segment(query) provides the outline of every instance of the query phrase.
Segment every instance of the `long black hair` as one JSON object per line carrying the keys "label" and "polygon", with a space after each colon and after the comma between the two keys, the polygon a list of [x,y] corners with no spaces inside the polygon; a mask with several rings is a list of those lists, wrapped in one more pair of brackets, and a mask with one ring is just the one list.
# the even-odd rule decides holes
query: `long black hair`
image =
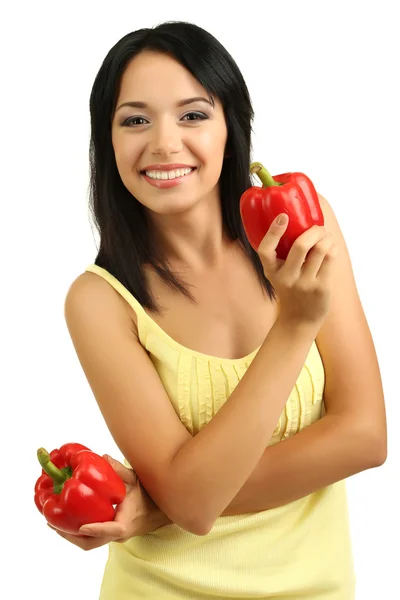
{"label": "long black hair", "polygon": [[153,247],[144,207],[125,187],[118,172],[111,137],[111,127],[119,94],[122,76],[129,62],[140,52],[147,50],[165,53],[174,58],[192,74],[212,97],[217,97],[222,104],[228,132],[226,147],[228,157],[224,160],[219,185],[224,230],[231,241],[237,241],[242,249],[251,260],[261,284],[271,299],[275,299],[275,290],[264,274],[260,259],[249,243],[241,221],[239,201],[242,194],[252,184],[249,172],[251,145],[252,123],[254,115],[250,96],[244,79],[237,65],[229,53],[217,39],[199,26],[187,22],[169,21],[150,28],[144,28],[127,34],[116,43],[107,54],[96,76],[90,96],[91,133],[89,157],[90,167],[89,208],[100,237],[100,244],[95,264],[109,271],[132,293],[142,306],[158,313],[162,310],[149,290],[143,272],[143,264],[150,264],[167,285],[178,290],[194,302],[195,300],[183,283],[171,269],[167,260]]}

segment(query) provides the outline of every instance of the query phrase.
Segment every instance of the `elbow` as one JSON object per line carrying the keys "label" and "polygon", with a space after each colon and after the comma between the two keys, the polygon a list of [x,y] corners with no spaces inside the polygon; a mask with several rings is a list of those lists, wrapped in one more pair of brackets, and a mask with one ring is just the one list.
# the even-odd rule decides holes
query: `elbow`
{"label": "elbow", "polygon": [[180,502],[176,500],[181,496],[177,493],[170,495],[171,500],[165,508],[164,512],[168,515],[172,522],[188,532],[198,536],[205,536],[211,531],[216,519],[211,516],[209,512],[205,509],[204,504],[198,505],[197,501],[192,497],[182,497]]}
{"label": "elbow", "polygon": [[386,462],[387,458],[387,444],[381,441],[381,442],[377,444],[372,456],[373,460],[373,468],[379,467],[381,466]]}
{"label": "elbow", "polygon": [[210,532],[218,516],[210,498],[206,498],[201,494],[194,491],[191,482],[182,481],[181,477],[176,478],[170,471],[168,480],[164,482],[162,497],[164,506],[161,508],[171,521],[188,532],[198,536],[205,536]]}
{"label": "elbow", "polygon": [[187,524],[186,530],[195,535],[200,536],[204,536],[210,533],[214,523],[203,521],[205,520],[196,519]]}
{"label": "elbow", "polygon": [[374,468],[382,466],[387,461],[387,436],[385,432],[378,434],[370,429],[364,435],[364,444],[363,444],[365,455],[368,459],[368,468]]}
{"label": "elbow", "polygon": [[195,510],[191,511],[186,509],[180,510],[178,515],[175,507],[174,514],[170,517],[173,522],[188,532],[198,536],[205,536],[210,532],[216,520],[208,519],[206,515]]}

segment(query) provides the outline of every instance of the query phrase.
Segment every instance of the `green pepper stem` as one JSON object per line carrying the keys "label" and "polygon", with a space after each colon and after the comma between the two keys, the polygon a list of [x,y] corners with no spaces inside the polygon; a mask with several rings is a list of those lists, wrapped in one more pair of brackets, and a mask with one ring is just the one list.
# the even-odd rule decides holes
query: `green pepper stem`
{"label": "green pepper stem", "polygon": [[250,172],[257,175],[264,187],[279,186],[283,184],[275,181],[268,171],[260,162],[255,162],[250,165]]}
{"label": "green pepper stem", "polygon": [[37,452],[37,456],[40,463],[43,469],[53,480],[55,484],[60,484],[66,481],[67,475],[65,474],[59,469],[51,462],[49,453],[43,448],[39,448]]}

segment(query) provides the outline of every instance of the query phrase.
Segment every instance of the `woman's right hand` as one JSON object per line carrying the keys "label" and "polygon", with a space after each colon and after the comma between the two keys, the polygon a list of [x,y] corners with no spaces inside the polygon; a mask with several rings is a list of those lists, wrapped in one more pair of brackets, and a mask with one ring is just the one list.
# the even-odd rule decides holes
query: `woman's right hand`
{"label": "woman's right hand", "polygon": [[283,225],[277,225],[280,214],[270,227],[260,244],[258,251],[264,270],[264,274],[273,286],[277,294],[280,305],[280,317],[292,322],[320,325],[330,309],[335,258],[339,248],[333,241],[333,234],[327,231],[325,227],[314,225],[298,237],[293,244],[285,260],[277,259],[276,250],[278,244],[288,225],[288,221]]}

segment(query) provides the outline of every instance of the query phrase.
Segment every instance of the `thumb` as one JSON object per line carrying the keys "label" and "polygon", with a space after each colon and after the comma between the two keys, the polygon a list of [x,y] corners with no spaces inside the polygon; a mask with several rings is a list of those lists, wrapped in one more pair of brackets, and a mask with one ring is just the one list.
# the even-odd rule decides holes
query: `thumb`
{"label": "thumb", "polygon": [[272,268],[276,266],[277,260],[275,252],[280,240],[286,229],[290,219],[286,213],[280,213],[272,223],[264,237],[259,245],[258,252],[262,258],[263,264],[267,265],[269,264]]}
{"label": "thumb", "polygon": [[123,537],[125,535],[126,529],[125,525],[115,520],[111,522],[97,523],[91,523],[83,526],[79,529],[79,533],[88,536],[92,537],[105,538],[110,538],[113,540]]}
{"label": "thumb", "polygon": [[284,227],[288,224],[289,218],[287,214],[285,213],[280,213],[276,219],[275,220],[274,224],[278,226],[279,227]]}
{"label": "thumb", "polygon": [[115,472],[119,475],[126,484],[135,485],[137,482],[137,477],[135,472],[130,468],[128,468],[120,462],[106,454],[102,456],[113,468]]}

